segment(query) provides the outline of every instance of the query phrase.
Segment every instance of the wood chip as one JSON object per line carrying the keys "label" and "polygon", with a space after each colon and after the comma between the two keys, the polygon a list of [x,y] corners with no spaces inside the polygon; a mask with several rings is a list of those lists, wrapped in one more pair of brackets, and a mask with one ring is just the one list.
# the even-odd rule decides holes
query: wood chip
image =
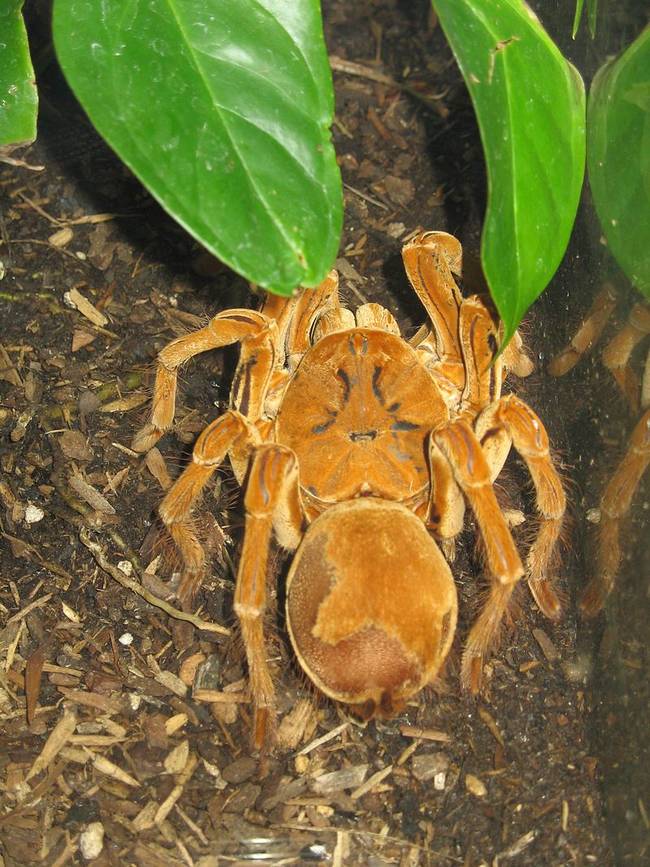
{"label": "wood chip", "polygon": [[467,790],[476,797],[483,798],[487,795],[487,787],[478,777],[472,774],[467,774],[465,778],[465,785]]}
{"label": "wood chip", "polygon": [[368,769],[368,764],[362,764],[323,774],[323,775],[311,781],[310,788],[317,794],[323,795],[336,793],[346,789],[356,789],[362,784]]}
{"label": "wood chip", "polygon": [[204,688],[193,689],[192,696],[194,700],[209,703],[222,703],[227,704],[250,703],[250,696],[246,693],[227,692]]}
{"label": "wood chip", "polygon": [[18,612],[8,619],[6,625],[8,625],[16,621],[23,620],[30,612],[39,607],[41,607],[51,599],[52,594],[46,594],[46,595],[30,603]]}
{"label": "wood chip", "polygon": [[378,771],[350,794],[351,800],[356,800],[369,792],[393,772],[393,765],[391,764]]}
{"label": "wood chip", "polygon": [[159,808],[159,804],[153,800],[147,801],[147,803],[133,820],[132,825],[135,831],[139,833],[146,830],[153,828],[155,823],[155,817]]}
{"label": "wood chip", "polygon": [[42,647],[38,647],[30,656],[27,661],[25,669],[26,714],[28,724],[31,724],[34,718],[39,695],[44,662],[44,651]]}
{"label": "wood chip", "polygon": [[189,755],[189,740],[184,740],[168,753],[164,760],[164,765],[166,773],[175,775],[181,773],[185,767],[187,763]]}
{"label": "wood chip", "polygon": [[297,756],[305,756],[322,745],[337,737],[350,726],[349,721],[341,724],[324,735],[314,740],[308,744],[297,753]]}
{"label": "wood chip", "polygon": [[506,849],[500,852],[494,859],[493,864],[499,864],[501,860],[504,860],[512,858],[522,853],[536,838],[539,832],[536,830],[532,830],[518,838],[513,844]]}
{"label": "wood chip", "polygon": [[72,708],[65,708],[61,717],[51,732],[45,743],[41,752],[34,762],[25,779],[27,781],[48,767],[60,752],[67,744],[77,725],[77,719],[76,714]]}
{"label": "wood chip", "polygon": [[496,722],[487,710],[481,706],[479,709],[479,716],[495,739],[502,747],[505,747],[503,736]]}
{"label": "wood chip", "polygon": [[147,662],[154,674],[154,679],[162,685],[178,696],[182,698],[187,694],[188,688],[177,675],[169,671],[161,670],[157,663],[156,659],[152,654],[147,657]]}
{"label": "wood chip", "polygon": [[554,663],[560,659],[560,655],[552,641],[543,629],[539,628],[534,628],[531,632],[538,643],[545,657],[549,662]]}
{"label": "wood chip", "polygon": [[71,344],[71,352],[74,353],[91,344],[96,340],[97,334],[92,333],[81,329],[75,329],[73,333]]}
{"label": "wood chip", "polygon": [[76,690],[59,687],[58,691],[64,695],[66,699],[74,703],[97,709],[104,712],[115,713],[120,709],[120,701],[97,693],[80,690]]}
{"label": "wood chip", "polygon": [[194,681],[197,669],[207,658],[205,654],[201,652],[198,652],[183,660],[179,670],[179,676],[183,683],[188,687],[192,685]]}
{"label": "wood chip", "polygon": [[81,622],[80,616],[66,603],[62,599],[61,606],[64,616],[72,622],[77,623]]}
{"label": "wood chip", "polygon": [[73,239],[73,231],[69,227],[65,227],[51,234],[48,238],[49,243],[53,246],[59,248],[65,247]]}
{"label": "wood chip", "polygon": [[160,806],[155,814],[154,821],[155,825],[160,826],[165,820],[183,793],[183,786],[178,785],[174,787],[169,795]]}
{"label": "wood chip", "polygon": [[127,412],[146,403],[150,399],[146,394],[135,393],[124,397],[108,402],[100,407],[100,412],[105,413]]}
{"label": "wood chip", "polygon": [[103,495],[84,480],[81,475],[75,474],[70,477],[69,482],[71,488],[87,503],[95,510],[105,514],[113,515],[117,514],[114,508]]}
{"label": "wood chip", "polygon": [[105,775],[110,777],[131,787],[140,787],[140,783],[130,775],[105,757],[97,755],[93,757],[92,763],[96,770]]}
{"label": "wood chip", "polygon": [[444,732],[432,729],[424,729],[405,724],[400,726],[400,731],[403,736],[408,737],[421,738],[421,739],[447,743],[451,740],[450,736]]}
{"label": "wood chip", "polygon": [[75,288],[63,294],[65,301],[75,308],[85,317],[94,324],[100,327],[107,325],[109,321],[107,317],[102,313]]}
{"label": "wood chip", "polygon": [[284,749],[295,750],[299,744],[312,735],[317,722],[317,713],[313,702],[306,697],[298,700],[292,709],[282,720],[277,732],[277,743]]}
{"label": "wood chip", "polygon": [[120,737],[110,735],[88,734],[83,734],[79,735],[72,735],[69,743],[73,746],[82,746],[98,748],[105,747],[110,747],[126,739],[125,735]]}
{"label": "wood chip", "polygon": [[172,485],[172,479],[168,471],[164,458],[157,447],[152,447],[145,457],[145,464],[150,473],[156,480],[164,492]]}
{"label": "wood chip", "polygon": [[23,387],[23,382],[17,370],[2,344],[0,344],[0,379],[19,387]]}
{"label": "wood chip", "polygon": [[188,715],[185,713],[180,713],[168,718],[165,722],[165,732],[167,736],[171,736],[188,722]]}

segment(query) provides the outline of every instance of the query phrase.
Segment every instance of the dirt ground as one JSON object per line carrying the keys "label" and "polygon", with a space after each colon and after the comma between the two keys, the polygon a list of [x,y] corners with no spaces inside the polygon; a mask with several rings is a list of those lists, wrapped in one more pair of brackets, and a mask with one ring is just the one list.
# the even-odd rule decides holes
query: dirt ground
{"label": "dirt ground", "polygon": [[[249,750],[250,718],[240,642],[210,630],[213,622],[233,628],[232,597],[242,524],[241,499],[226,469],[205,498],[204,509],[215,551],[212,574],[200,595],[197,627],[170,617],[134,591],[129,581],[173,605],[163,581],[170,577],[155,558],[156,508],[165,488],[186,462],[196,435],[226,404],[234,353],[209,353],[184,371],[182,399],[174,429],[145,460],[130,449],[131,436],[146,416],[156,352],[170,340],[226,307],[260,304],[244,281],[210,258],[162,212],[90,129],[44,53],[39,141],[21,156],[32,168],[4,165],[0,181],[0,437],[2,564],[0,591],[0,845],[4,864],[202,865],[238,863],[368,865],[613,865],[602,813],[598,755],[589,736],[591,630],[577,642],[574,595],[583,581],[581,551],[585,504],[598,502],[585,437],[576,432],[590,417],[593,400],[581,379],[559,385],[544,374],[545,363],[567,338],[581,311],[566,303],[570,267],[524,329],[538,370],[517,389],[546,422],[567,481],[572,507],[559,579],[568,610],[559,625],[546,622],[523,589],[517,626],[487,667],[485,687],[478,701],[460,692],[458,656],[484,587],[470,518],[456,565],[461,614],[454,650],[439,690],[422,695],[397,719],[363,724],[307,688],[291,656],[280,617],[273,652],[281,715],[280,749],[262,762]],[[324,7],[338,103],[334,137],[345,184],[346,221],[339,262],[344,298],[352,307],[367,299],[388,305],[409,337],[424,317],[402,274],[400,247],[417,227],[449,230],[460,237],[470,260],[477,254],[484,197],[484,168],[471,105],[443,36],[425,3],[330,1]],[[531,511],[530,491],[521,466],[513,460],[505,488],[513,504]],[[409,88],[377,82],[377,70]],[[217,520],[228,535],[219,557]],[[281,582],[286,566],[278,555],[274,567]]]}

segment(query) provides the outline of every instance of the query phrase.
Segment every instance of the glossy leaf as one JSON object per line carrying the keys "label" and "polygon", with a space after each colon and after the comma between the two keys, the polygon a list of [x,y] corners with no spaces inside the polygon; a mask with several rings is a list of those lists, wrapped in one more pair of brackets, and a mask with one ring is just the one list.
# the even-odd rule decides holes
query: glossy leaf
{"label": "glossy leaf", "polygon": [[0,146],[27,144],[35,139],[38,101],[26,32],[21,12],[23,0],[1,0],[0,5]]}
{"label": "glossy leaf", "polygon": [[433,0],[438,16],[460,66],[476,110],[487,165],[488,195],[481,250],[483,267],[494,301],[505,325],[505,339],[511,335],[529,307],[551,280],[566,250],[578,205],[584,172],[585,152],[584,86],[578,73],[564,58],[531,11],[518,0]]}
{"label": "glossy leaf", "polygon": [[[598,0],[587,0],[587,25],[589,33],[592,39],[595,38],[597,26]],[[579,29],[582,17],[584,4],[584,0],[576,0],[576,4],[572,29],[572,38],[575,38]]]}
{"label": "glossy leaf", "polygon": [[72,87],[97,129],[166,209],[209,250],[247,278],[275,292],[288,295],[297,284],[314,285],[323,279],[337,252],[342,221],[341,180],[328,130],[333,118],[333,93],[317,0],[155,0],[56,0],[54,10],[54,38],[61,65]]}
{"label": "glossy leaf", "polygon": [[611,252],[632,283],[650,298],[650,28],[647,28],[618,59],[605,65],[594,78],[590,92],[588,106],[588,171],[594,204]]}

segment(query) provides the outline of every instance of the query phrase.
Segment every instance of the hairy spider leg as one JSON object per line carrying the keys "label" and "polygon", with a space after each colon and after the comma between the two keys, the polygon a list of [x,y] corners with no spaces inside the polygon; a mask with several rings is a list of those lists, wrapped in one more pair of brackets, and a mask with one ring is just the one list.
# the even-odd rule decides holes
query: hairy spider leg
{"label": "hairy spider leg", "polygon": [[475,430],[488,460],[492,482],[498,477],[512,445],[524,460],[533,482],[540,521],[536,536],[529,550],[526,561],[527,580],[532,594],[540,610],[551,619],[556,620],[561,616],[562,607],[548,574],[553,561],[561,531],[566,507],[566,496],[551,455],[548,436],[543,423],[530,407],[511,393],[485,409],[477,421]]}
{"label": "hairy spider leg", "polygon": [[462,301],[459,317],[459,336],[465,371],[465,384],[462,392],[459,415],[471,422],[482,409],[500,396],[503,363],[501,357],[494,361],[498,349],[496,329],[490,314],[478,296],[473,296]]}
{"label": "hairy spider leg", "polygon": [[266,606],[268,553],[273,530],[280,545],[289,550],[295,550],[301,538],[304,515],[300,495],[297,457],[292,450],[278,444],[264,444],[254,452],[245,498],[245,527],[243,548],[239,565],[235,595],[234,608],[239,620],[247,657],[251,697],[254,710],[253,745],[260,750],[272,740],[275,727],[275,692],[267,661],[263,619]]}
{"label": "hairy spider leg", "polygon": [[230,451],[244,444],[251,448],[255,442],[256,432],[239,412],[230,410],[206,427],[197,440],[192,453],[192,460],[166,494],[159,507],[159,514],[179,550],[183,564],[183,572],[177,596],[185,606],[190,605],[202,581],[205,569],[205,554],[191,517],[191,512],[209,480]]}
{"label": "hairy spider leg", "polygon": [[203,328],[173,340],[159,353],[150,421],[134,437],[132,447],[135,451],[144,452],[151,448],[172,425],[175,413],[178,367],[200,353],[240,341],[246,358],[238,364],[239,382],[233,383],[233,392],[245,406],[237,406],[244,414],[249,415],[260,409],[267,382],[274,364],[277,340],[277,323],[264,314],[244,309],[231,309],[218,314]]}
{"label": "hairy spider leg", "polygon": [[434,432],[433,438],[452,468],[455,479],[474,512],[484,544],[491,584],[489,596],[469,634],[462,658],[461,679],[464,686],[475,693],[479,691],[483,662],[497,643],[503,619],[507,612],[513,588],[525,572],[507,524],[498,504],[492,485],[488,463],[477,438],[467,422],[459,419]]}
{"label": "hairy spider leg", "polygon": [[589,310],[568,345],[557,354],[550,362],[548,366],[548,371],[551,375],[559,377],[564,375],[570,371],[584,355],[590,351],[600,337],[618,302],[618,298],[614,287],[609,283],[605,283],[603,287],[594,300]]}
{"label": "hairy spider leg", "polygon": [[599,528],[596,558],[596,573],[583,592],[580,602],[580,607],[585,616],[595,616],[602,608],[614,585],[621,558],[620,535],[620,523],[630,509],[631,503],[638,486],[650,462],[650,407],[644,413],[635,427],[629,441],[628,449],[606,487],[601,500],[601,519]]}
{"label": "hairy spider leg", "polygon": [[453,275],[460,275],[462,271],[462,248],[457,239],[445,232],[423,232],[407,243],[401,251],[407,277],[426,310],[432,326],[432,332],[422,340],[418,339],[417,348],[428,354],[438,376],[448,381],[451,387],[463,388],[464,373],[459,342],[459,313],[462,297]]}
{"label": "hairy spider leg", "polygon": [[636,414],[639,410],[641,399],[641,388],[639,380],[631,365],[631,355],[638,344],[650,334],[650,304],[644,303],[637,303],[633,307],[624,326],[611,340],[603,351],[602,358],[603,364],[611,373],[628,402],[632,412]]}

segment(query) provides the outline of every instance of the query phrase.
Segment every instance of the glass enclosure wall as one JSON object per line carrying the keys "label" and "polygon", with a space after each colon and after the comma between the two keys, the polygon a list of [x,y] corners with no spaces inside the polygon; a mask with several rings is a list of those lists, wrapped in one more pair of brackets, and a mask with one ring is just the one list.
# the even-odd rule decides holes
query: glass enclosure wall
{"label": "glass enclosure wall", "polygon": [[[618,864],[650,864],[650,744],[648,719],[650,700],[650,471],[643,476],[643,463],[647,463],[650,373],[648,369],[650,307],[611,256],[587,185],[570,250],[558,281],[545,300],[550,332],[548,343],[555,355],[572,340],[598,297],[605,327],[569,372],[547,386],[557,389],[557,411],[564,414],[571,454],[566,456],[575,485],[573,541],[582,587],[595,577],[610,578],[615,583],[600,614],[579,619],[578,648],[572,675],[587,682],[590,701],[591,752],[598,759],[594,769],[601,783],[608,833]],[[537,11],[554,39],[583,75],[588,89],[599,68],[629,47],[648,24],[643,2],[599,4],[594,38],[587,32],[586,5],[577,39],[571,40],[572,4],[536,3]],[[622,161],[631,160],[644,144],[630,139],[618,157]],[[645,256],[650,255],[650,212],[637,214],[647,229]],[[650,63],[643,92],[646,112],[650,106]],[[581,604],[581,587],[576,587],[576,606]],[[645,398],[640,396],[645,371]],[[557,374],[558,361],[549,368]],[[615,550],[620,544],[620,564]],[[599,314],[588,322],[597,324]]]}

